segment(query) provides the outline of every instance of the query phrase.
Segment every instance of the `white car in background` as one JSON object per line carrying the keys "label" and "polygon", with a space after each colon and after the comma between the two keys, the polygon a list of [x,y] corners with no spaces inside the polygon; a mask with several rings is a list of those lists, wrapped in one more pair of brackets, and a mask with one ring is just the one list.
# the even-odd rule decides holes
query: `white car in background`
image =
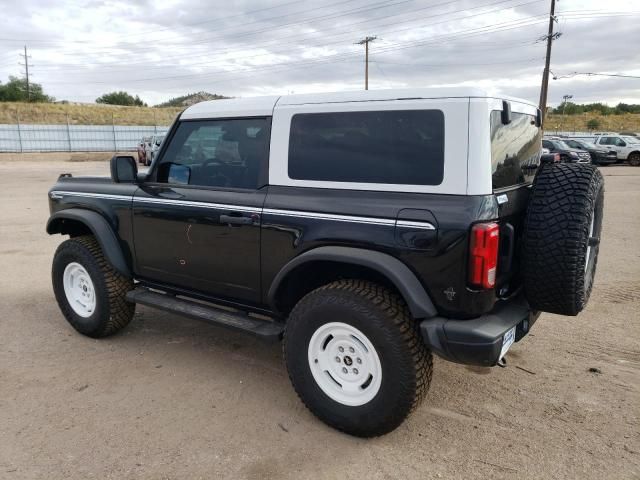
{"label": "white car in background", "polygon": [[631,166],[640,166],[640,138],[632,136],[628,136],[615,134],[602,134],[604,135],[597,136],[594,143],[599,146],[603,146],[610,150],[615,151],[617,156],[618,160],[628,160]]}

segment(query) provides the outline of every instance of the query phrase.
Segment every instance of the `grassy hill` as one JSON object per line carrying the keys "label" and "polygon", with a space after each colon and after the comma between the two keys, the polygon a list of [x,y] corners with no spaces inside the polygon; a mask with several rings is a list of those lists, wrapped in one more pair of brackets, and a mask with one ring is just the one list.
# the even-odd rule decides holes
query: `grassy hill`
{"label": "grassy hill", "polygon": [[[18,120],[24,124],[66,124],[68,118],[69,124],[109,125],[113,122],[117,125],[169,125],[180,111],[187,105],[170,107],[130,107],[88,104],[24,103],[0,102],[0,124],[15,124]],[[546,122],[546,131],[553,131],[559,130],[568,131],[588,131],[587,122],[592,119],[596,118],[600,122],[599,131],[620,131],[627,130],[640,132],[640,114],[608,115],[589,114],[567,115],[548,114]],[[178,103],[187,102],[197,97],[198,101],[206,99],[199,97],[201,93],[173,99]]]}
{"label": "grassy hill", "polygon": [[595,130],[600,131],[629,131],[640,132],[640,114],[606,115],[605,116],[592,113],[569,115],[564,116],[555,114],[548,114],[546,120],[545,131],[589,131],[587,124],[590,120],[595,119],[599,122],[599,127]]}
{"label": "grassy hill", "polygon": [[151,107],[130,107],[106,105],[80,104],[36,103],[26,103],[0,102],[0,124],[14,124],[18,122],[25,124],[66,124],[67,120],[71,124],[98,125],[110,125],[114,123],[118,125],[169,125],[184,107],[157,108]]}

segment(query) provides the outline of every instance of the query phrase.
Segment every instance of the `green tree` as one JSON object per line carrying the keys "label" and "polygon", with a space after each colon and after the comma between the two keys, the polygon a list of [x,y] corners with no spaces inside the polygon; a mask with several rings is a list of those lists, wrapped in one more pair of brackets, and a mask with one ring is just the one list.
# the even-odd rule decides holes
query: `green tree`
{"label": "green tree", "polygon": [[56,99],[45,94],[44,93],[41,85],[36,83],[30,83],[28,90],[26,79],[21,79],[10,75],[9,80],[5,85],[0,82],[0,102],[25,102],[29,100],[33,102],[52,102]]}
{"label": "green tree", "polygon": [[587,128],[591,130],[595,130],[599,129],[601,125],[599,120],[595,118],[591,118],[587,123]]}
{"label": "green tree", "polygon": [[96,99],[96,103],[105,104],[115,105],[134,106],[147,106],[147,104],[142,101],[137,94],[135,97],[124,91],[118,91],[114,92],[103,94],[103,95]]}

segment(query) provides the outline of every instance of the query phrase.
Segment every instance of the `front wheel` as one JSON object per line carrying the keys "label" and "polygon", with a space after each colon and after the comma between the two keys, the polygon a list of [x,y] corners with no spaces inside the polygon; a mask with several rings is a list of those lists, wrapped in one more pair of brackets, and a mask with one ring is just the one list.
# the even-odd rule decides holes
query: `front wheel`
{"label": "front wheel", "polygon": [[416,322],[411,316],[405,303],[398,295],[376,284],[361,280],[340,280],[315,290],[306,296],[296,305],[287,322],[283,349],[290,378],[296,391],[309,410],[328,425],[352,435],[364,437],[383,435],[398,427],[427,393],[432,374],[432,356],[421,339]]}
{"label": "front wheel", "polygon": [[629,155],[628,160],[630,165],[633,166],[640,166],[640,153],[633,153]]}
{"label": "front wheel", "polygon": [[64,241],[58,248],[54,256],[52,268],[52,280],[55,296],[62,313],[70,324],[79,332],[90,337],[99,338],[111,335],[128,325],[134,314],[135,304],[126,301],[125,296],[128,291],[133,288],[133,282],[116,272],[106,260],[99,245],[93,236],[81,236]]}

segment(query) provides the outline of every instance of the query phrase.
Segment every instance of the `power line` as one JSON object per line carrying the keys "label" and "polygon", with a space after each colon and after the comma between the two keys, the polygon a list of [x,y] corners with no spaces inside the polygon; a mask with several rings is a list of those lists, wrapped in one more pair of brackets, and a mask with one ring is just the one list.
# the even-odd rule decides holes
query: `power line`
{"label": "power line", "polygon": [[[334,55],[304,62],[297,61],[272,64],[264,67],[241,70],[229,70],[225,72],[200,73],[131,79],[126,79],[124,83],[169,80],[195,77],[201,79],[215,79],[217,75],[240,72],[244,75],[258,71],[281,71],[284,69],[278,67],[300,68],[315,64],[347,60],[359,55],[360,54],[346,54]],[[444,35],[433,37],[425,41],[413,42],[398,46],[393,46],[382,49],[378,51],[382,53],[438,43],[445,42],[457,38],[468,38],[480,35],[485,35],[542,23],[544,21],[536,20],[539,16],[514,21],[502,22],[498,24],[488,25],[458,32],[454,34]],[[112,84],[115,82],[105,81],[99,81],[95,82],[83,82],[89,84]],[[48,82],[52,84],[74,84],[77,82]],[[225,80],[245,77],[243,77],[232,77]],[[275,66],[276,70],[272,70]]]}
{"label": "power line", "polygon": [[597,76],[614,77],[625,78],[640,79],[640,76],[621,74],[608,74],[604,73],[584,72],[573,72],[567,75],[559,76],[553,75],[553,80],[555,80],[567,78],[571,78],[579,75],[592,76]]}
{"label": "power line", "polygon": [[[331,13],[305,19],[299,21],[273,25],[266,29],[261,29],[242,32],[232,35],[215,35],[212,37],[208,37],[197,42],[190,41],[186,47],[192,49],[194,45],[206,45],[215,40],[227,40],[250,36],[258,35],[265,32],[269,32],[292,25],[298,25],[307,24],[314,21],[334,20],[338,18],[347,16],[356,11],[360,13],[367,11],[382,9],[408,2],[413,0],[403,0],[392,3],[387,3],[391,0],[386,0],[386,2],[379,2],[375,4],[370,4],[366,7]],[[436,8],[455,3],[461,0],[450,0],[443,2],[423,7],[406,12],[401,12],[390,15],[386,15],[382,20],[397,16],[412,14],[423,10]],[[473,10],[480,8],[509,2],[515,0],[500,0],[495,2],[474,7],[450,11],[439,14],[422,17],[422,19],[430,18]],[[351,28],[356,25],[366,23],[369,29],[371,26],[371,19],[366,19],[360,21],[343,24],[334,23],[333,27],[328,27],[328,29],[337,28]],[[299,40],[299,33],[289,35],[281,36],[267,42],[267,44],[282,40],[288,38],[295,38]],[[128,54],[132,54],[138,51],[148,52],[148,46],[127,50]],[[72,49],[63,55],[77,55]],[[208,51],[198,56],[210,56],[212,52]],[[382,25],[393,25],[407,22],[393,22]],[[250,47],[254,49],[261,44],[251,43]],[[486,14],[491,12],[481,12],[480,14],[470,15],[468,17]],[[544,0],[534,0],[525,4],[540,2]],[[420,20],[413,17],[407,21],[410,22]],[[107,51],[114,48],[121,48],[117,46],[115,47],[107,47]],[[232,54],[233,50],[227,51],[221,53]],[[509,6],[505,8],[515,8],[520,5]],[[97,50],[93,48],[92,52],[95,53]],[[82,55],[86,51],[79,51]],[[119,54],[119,61],[123,57]],[[163,59],[172,58],[163,56]],[[449,18],[445,23],[451,21]],[[321,33],[325,34],[327,29]],[[181,59],[185,55],[180,55]]]}
{"label": "power line", "polygon": [[[542,0],[533,0],[530,1],[477,13],[460,18],[451,18],[444,20],[421,25],[421,28],[430,27],[451,22],[484,15],[504,10],[537,3]],[[432,18],[455,13],[459,13],[479,8],[501,4],[512,0],[499,0],[499,1],[486,4],[470,9],[459,10],[442,14],[437,14],[401,22],[393,22],[380,25],[376,28],[380,27],[400,25],[404,23],[411,23],[428,18]],[[265,53],[250,55],[242,55],[243,60],[282,53],[290,53],[291,47],[281,52],[278,50]],[[334,45],[340,45],[344,43],[343,39],[331,42],[318,44],[305,45],[305,48],[314,47],[324,48]],[[129,67],[125,70],[116,68],[116,70],[124,72],[129,72],[131,66],[158,62],[155,60],[144,62],[137,62],[129,63]],[[166,69],[166,61],[174,57],[163,56],[164,65],[159,65],[150,67],[145,70],[162,69]],[[196,66],[200,65],[204,66],[220,60],[213,59],[205,62],[185,64],[184,67]],[[385,33],[392,34],[416,28],[411,26],[403,28],[390,30]],[[96,64],[85,63],[79,67],[83,69],[90,69],[96,66]],[[192,58],[200,56],[211,56],[211,52],[200,55],[189,55],[188,58]],[[227,51],[222,54],[228,54],[233,53],[233,51]],[[185,58],[185,54],[178,57],[181,60]],[[349,32],[338,35],[339,36],[349,35]],[[345,26],[348,27],[353,25],[351,23]],[[259,45],[253,47],[256,49]],[[106,70],[103,67],[101,71]],[[300,46],[298,44],[292,46]]]}

